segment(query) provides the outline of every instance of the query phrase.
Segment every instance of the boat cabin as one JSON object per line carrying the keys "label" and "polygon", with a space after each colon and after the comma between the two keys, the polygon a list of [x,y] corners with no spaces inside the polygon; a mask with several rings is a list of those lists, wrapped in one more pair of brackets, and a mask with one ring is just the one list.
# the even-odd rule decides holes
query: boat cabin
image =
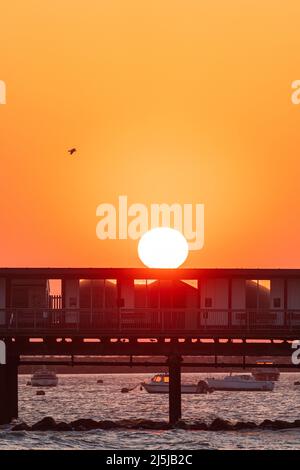
{"label": "boat cabin", "polygon": [[169,383],[169,375],[167,374],[163,374],[163,373],[161,374],[156,374],[151,380],[151,382],[158,383]]}

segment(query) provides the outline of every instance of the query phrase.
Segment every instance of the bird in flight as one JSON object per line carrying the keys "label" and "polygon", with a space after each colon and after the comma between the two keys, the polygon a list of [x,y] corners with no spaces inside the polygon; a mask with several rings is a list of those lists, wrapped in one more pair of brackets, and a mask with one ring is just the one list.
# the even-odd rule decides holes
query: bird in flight
{"label": "bird in flight", "polygon": [[76,148],[72,148],[67,151],[71,154],[69,155],[73,155],[77,150]]}

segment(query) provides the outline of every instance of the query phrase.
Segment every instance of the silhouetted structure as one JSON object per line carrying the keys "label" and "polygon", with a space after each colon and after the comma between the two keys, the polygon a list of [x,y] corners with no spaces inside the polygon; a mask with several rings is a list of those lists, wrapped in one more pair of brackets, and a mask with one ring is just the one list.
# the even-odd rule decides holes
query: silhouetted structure
{"label": "silhouetted structure", "polygon": [[[216,367],[218,355],[242,356],[244,365],[246,356],[286,356],[292,353],[290,341],[298,339],[300,332],[300,270],[290,269],[186,269],[169,270],[110,268],[2,268],[0,272],[0,336],[5,342],[7,350],[7,365],[0,365],[0,422],[5,423],[17,416],[17,369],[21,356],[48,355],[70,356],[70,365],[76,355],[166,356],[170,374],[170,422],[177,421],[181,415],[180,394],[180,370],[185,364],[181,356],[214,356]],[[53,287],[55,279],[60,288],[54,292]]]}

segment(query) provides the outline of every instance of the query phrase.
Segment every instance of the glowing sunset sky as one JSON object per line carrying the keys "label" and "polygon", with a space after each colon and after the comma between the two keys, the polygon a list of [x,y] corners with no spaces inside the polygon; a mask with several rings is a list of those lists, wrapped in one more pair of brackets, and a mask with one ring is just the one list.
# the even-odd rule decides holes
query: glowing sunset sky
{"label": "glowing sunset sky", "polygon": [[[300,266],[300,107],[291,103],[291,82],[300,78],[299,0],[284,2],[277,0],[203,0],[118,0],[2,0],[1,5],[0,55],[0,78],[7,84],[7,104],[0,107],[1,213],[0,266],[141,266],[137,253],[137,241],[101,241],[96,238],[96,206],[102,202],[117,203],[118,195],[127,194],[129,203],[205,203],[205,245],[203,250],[190,253],[186,266],[205,267]],[[71,158],[67,153],[67,148],[78,147],[78,153]]]}

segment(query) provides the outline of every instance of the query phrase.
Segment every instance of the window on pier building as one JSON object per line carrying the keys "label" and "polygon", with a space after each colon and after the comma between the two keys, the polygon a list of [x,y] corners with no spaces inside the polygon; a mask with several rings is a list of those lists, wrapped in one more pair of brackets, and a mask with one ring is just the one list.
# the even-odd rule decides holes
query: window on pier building
{"label": "window on pier building", "polygon": [[199,305],[199,299],[198,280],[177,280],[173,282],[173,307],[178,308],[197,308]]}
{"label": "window on pier building", "polygon": [[275,297],[277,298],[273,298],[273,308],[281,308],[281,298],[279,297]]}
{"label": "window on pier building", "polygon": [[246,309],[270,309],[270,280],[246,280]]}
{"label": "window on pier building", "polygon": [[113,279],[106,279],[105,282],[105,308],[113,308],[117,307],[118,301],[118,293],[117,280]]}
{"label": "window on pier building", "polygon": [[159,296],[158,285],[159,281],[155,280],[148,279],[144,280],[143,279],[134,280],[134,306],[137,308],[159,308]]}
{"label": "window on pier building", "polygon": [[117,306],[117,281],[112,279],[95,279],[91,280],[85,279],[81,279],[79,283],[79,290],[80,308],[86,308],[95,310],[100,309],[109,308],[113,308]]}
{"label": "window on pier building", "polygon": [[196,308],[199,306],[199,299],[198,280],[135,280],[134,283],[134,297],[135,307],[140,308],[187,308],[185,307]]}
{"label": "window on pier building", "polygon": [[11,303],[12,307],[19,308],[43,308],[47,306],[47,279],[13,279],[11,287]]}
{"label": "window on pier building", "polygon": [[62,280],[60,279],[48,279],[47,284],[47,290],[48,308],[55,310],[57,310],[62,308]]}

